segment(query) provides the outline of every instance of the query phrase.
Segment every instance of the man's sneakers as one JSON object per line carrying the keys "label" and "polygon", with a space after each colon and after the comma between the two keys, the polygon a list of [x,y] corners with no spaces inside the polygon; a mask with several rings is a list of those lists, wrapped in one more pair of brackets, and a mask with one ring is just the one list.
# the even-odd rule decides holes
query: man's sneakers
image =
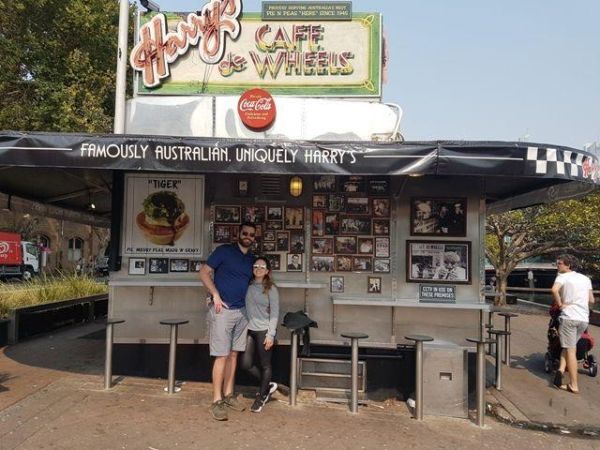
{"label": "man's sneakers", "polygon": [[210,410],[213,418],[219,421],[224,421],[228,420],[228,416],[226,406],[224,400],[219,400],[211,404]]}
{"label": "man's sneakers", "polygon": [[232,394],[231,395],[225,396],[223,399],[224,404],[228,407],[236,411],[244,411],[246,407],[245,406],[238,398],[236,395]]}
{"label": "man's sneakers", "polygon": [[277,383],[271,382],[269,384],[269,390],[267,394],[262,396],[258,393],[254,402],[251,407],[251,411],[257,413],[261,412],[264,406],[270,399],[272,395],[277,389],[278,386]]}

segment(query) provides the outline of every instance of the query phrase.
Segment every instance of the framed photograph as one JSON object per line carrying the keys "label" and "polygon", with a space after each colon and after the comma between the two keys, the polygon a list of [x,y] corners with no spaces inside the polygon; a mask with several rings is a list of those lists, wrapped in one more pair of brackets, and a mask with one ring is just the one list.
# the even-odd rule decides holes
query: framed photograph
{"label": "framed photograph", "polygon": [[332,175],[323,175],[321,176],[315,176],[313,179],[313,193],[332,193],[336,192],[336,176]]}
{"label": "framed photograph", "polygon": [[371,234],[372,224],[372,220],[370,217],[348,216],[341,217],[340,232],[342,234],[369,235]]}
{"label": "framed photograph", "polygon": [[282,221],[283,219],[283,208],[280,206],[267,206],[267,220],[270,221]]}
{"label": "framed photograph", "polygon": [[467,198],[415,198],[411,198],[410,216],[411,228],[411,235],[432,236],[443,236],[462,237],[466,236],[466,218]]}
{"label": "framed photograph", "polygon": [[381,235],[385,236],[389,236],[390,234],[390,221],[385,219],[373,219],[373,234],[381,236]]}
{"label": "framed photograph", "polygon": [[311,256],[311,270],[321,272],[335,272],[334,261],[334,256]]}
{"label": "framed photograph", "polygon": [[365,182],[365,178],[362,176],[348,176],[346,177],[342,177],[341,182],[340,191],[344,193],[365,193],[366,191]]}
{"label": "framed photograph", "polygon": [[336,271],[341,272],[351,272],[353,267],[353,260],[352,256],[338,255],[335,260],[336,266]]}
{"label": "framed photograph", "polygon": [[386,258],[390,257],[390,237],[375,237],[375,257]]}
{"label": "framed photograph", "polygon": [[372,211],[373,217],[377,218],[384,217],[390,217],[390,198],[371,198],[372,204]]}
{"label": "framed photograph", "polygon": [[373,272],[376,273],[390,273],[391,269],[390,259],[374,259],[373,264]]}
{"label": "framed photograph", "polygon": [[129,258],[129,272],[128,270],[129,275],[145,275],[146,271],[146,259],[144,258]]}
{"label": "framed photograph", "polygon": [[256,239],[258,239],[262,238],[263,232],[263,225],[261,224],[255,224],[255,235]]}
{"label": "framed photograph", "polygon": [[316,209],[325,209],[327,206],[327,195],[321,194],[317,194],[312,196],[312,207]]}
{"label": "framed photograph", "polygon": [[370,209],[369,198],[365,197],[350,197],[346,199],[346,212],[350,214],[370,214]]}
{"label": "framed photograph", "polygon": [[281,255],[279,254],[267,254],[263,256],[268,259],[270,263],[271,267],[271,270],[276,271],[281,271]]}
{"label": "framed photograph", "polygon": [[367,293],[375,294],[379,294],[381,293],[382,285],[382,278],[380,277],[373,277],[369,276],[367,280]]}
{"label": "framed photograph", "polygon": [[304,207],[285,207],[285,229],[303,229],[304,225]]}
{"label": "framed photograph", "polygon": [[345,212],[345,196],[338,194],[332,194],[328,196],[328,201],[327,208],[329,212]]}
{"label": "framed photograph", "polygon": [[434,241],[407,241],[407,282],[433,282],[453,284],[471,284],[471,270],[470,263],[471,255],[470,242]]}
{"label": "framed photograph", "polygon": [[[213,243],[229,243],[232,241],[232,230],[235,230],[236,227],[234,227],[227,225],[223,225],[216,224],[214,227],[214,234]],[[233,236],[236,237],[235,234]]]}
{"label": "framed photograph", "polygon": [[271,230],[266,230],[264,233],[263,240],[266,241],[275,241],[276,239],[276,235],[275,231]]}
{"label": "framed photograph", "polygon": [[333,239],[335,239],[335,253],[344,254],[353,254],[357,253],[357,236],[337,236]]}
{"label": "framed photograph", "polygon": [[317,255],[326,254],[333,254],[333,238],[327,237],[329,238],[312,238],[312,253]]}
{"label": "framed photograph", "polygon": [[168,273],[169,269],[169,262],[168,258],[149,258],[149,273],[156,274],[163,274]]}
{"label": "framed photograph", "polygon": [[371,196],[390,196],[390,178],[369,178],[367,185],[367,194]]}
{"label": "framed photograph", "polygon": [[244,222],[250,222],[256,224],[260,224],[265,222],[265,206],[242,206],[242,217]]}
{"label": "framed photograph", "polygon": [[277,232],[276,233],[276,251],[280,251],[287,252],[289,251],[289,233],[285,231],[281,232],[279,231]]}
{"label": "framed photograph", "polygon": [[283,228],[283,222],[281,221],[267,221],[266,224],[265,229],[268,230],[282,230]]}
{"label": "framed photograph", "polygon": [[304,235],[303,231],[290,231],[290,252],[297,253],[305,253],[305,242]]}
{"label": "framed photograph", "polygon": [[189,272],[189,260],[187,259],[175,258],[177,259],[170,259],[170,272]]}
{"label": "framed photograph", "polygon": [[288,253],[287,256],[287,271],[290,272],[300,272],[302,271],[303,259],[302,254],[296,253]]}
{"label": "framed photograph", "polygon": [[337,213],[325,213],[325,235],[334,235],[339,234],[339,222]]}
{"label": "framed photograph", "polygon": [[312,210],[312,219],[311,230],[312,236],[325,236],[325,212],[321,210]]}
{"label": "framed photograph", "polygon": [[373,237],[358,237],[357,248],[357,254],[373,255],[374,241]]}
{"label": "framed photograph", "polygon": [[372,257],[360,256],[354,256],[353,259],[353,271],[362,272],[371,272],[372,270]]}
{"label": "framed photograph", "polygon": [[249,182],[247,178],[241,178],[237,179],[237,192],[239,197],[247,197],[249,192]]}
{"label": "framed photograph", "polygon": [[261,253],[262,245],[262,240],[260,239],[255,239],[250,248],[252,252],[252,253],[256,254]]}
{"label": "framed photograph", "polygon": [[193,259],[191,260],[190,261],[190,272],[200,272],[201,267],[203,263],[201,260]]}
{"label": "framed photograph", "polygon": [[240,207],[238,206],[229,206],[215,205],[215,223],[240,224],[241,220]]}
{"label": "framed photograph", "polygon": [[273,242],[269,241],[263,241],[262,246],[262,252],[272,252],[276,251],[276,244],[277,244],[274,240]]}
{"label": "framed photograph", "polygon": [[333,293],[343,293],[344,291],[344,277],[342,276],[331,276],[330,279],[330,292]]}

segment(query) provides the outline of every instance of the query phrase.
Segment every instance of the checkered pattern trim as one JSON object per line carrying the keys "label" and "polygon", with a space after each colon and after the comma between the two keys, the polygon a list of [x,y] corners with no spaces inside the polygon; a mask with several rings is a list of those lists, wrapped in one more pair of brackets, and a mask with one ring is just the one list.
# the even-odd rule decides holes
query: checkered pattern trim
{"label": "checkered pattern trim", "polygon": [[534,170],[536,174],[556,176],[564,176],[570,178],[584,178],[583,168],[584,162],[588,159],[586,155],[568,150],[563,150],[552,148],[528,147],[527,150],[526,161],[534,163]]}

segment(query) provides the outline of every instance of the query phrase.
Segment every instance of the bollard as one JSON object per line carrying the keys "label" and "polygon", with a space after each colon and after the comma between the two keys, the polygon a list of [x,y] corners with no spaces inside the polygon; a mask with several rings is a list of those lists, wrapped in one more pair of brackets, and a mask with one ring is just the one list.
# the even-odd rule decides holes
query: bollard
{"label": "bollard", "polygon": [[489,343],[489,339],[466,338],[468,342],[476,343],[477,345],[476,383],[477,409],[477,424],[480,428],[484,426],[485,408],[486,407],[485,402],[486,375],[485,368],[485,344]]}
{"label": "bollard", "polygon": [[105,362],[104,385],[104,389],[110,389],[112,386],[112,356],[113,334],[113,329],[114,325],[125,322],[125,319],[112,318],[108,318],[106,324],[107,325],[106,332]]}
{"label": "bollard", "polygon": [[415,413],[414,418],[418,420],[423,420],[423,346],[423,342],[433,341],[433,337],[422,335],[410,335],[405,337],[405,339],[415,341],[416,356],[415,381]]}
{"label": "bollard", "polygon": [[368,335],[361,333],[342,333],[341,336],[345,338],[349,338],[351,341],[351,413],[358,413],[358,343],[359,339],[364,339],[368,338]]}
{"label": "bollard", "polygon": [[168,319],[159,321],[161,325],[170,325],[169,361],[168,366],[168,382],[167,391],[170,395],[176,392],[175,383],[176,350],[178,331],[178,326],[189,323],[189,320],[181,319]]}
{"label": "bollard", "polygon": [[289,402],[290,406],[296,406],[297,384],[297,369],[298,337],[297,330],[291,330],[291,352],[290,375],[290,391]]}

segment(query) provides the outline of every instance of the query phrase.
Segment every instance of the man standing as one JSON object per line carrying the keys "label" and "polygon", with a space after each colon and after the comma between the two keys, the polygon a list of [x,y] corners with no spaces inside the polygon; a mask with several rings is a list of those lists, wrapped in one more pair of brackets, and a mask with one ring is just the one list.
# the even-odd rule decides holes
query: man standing
{"label": "man standing", "polygon": [[215,357],[212,373],[213,399],[211,410],[214,420],[227,420],[227,407],[242,412],[245,408],[233,393],[238,352],[244,352],[246,345],[247,327],[248,323],[245,310],[245,297],[252,275],[253,256],[250,249],[255,239],[256,229],[254,224],[245,221],[239,228],[238,243],[226,244],[215,249],[201,269],[199,275],[205,287],[212,297],[208,315],[209,323],[209,333],[210,355]]}
{"label": "man standing", "polygon": [[[577,261],[572,255],[562,255],[557,258],[558,275],[553,285],[552,290],[554,301],[561,310],[559,330],[559,336],[562,349],[559,368],[554,379],[554,383],[558,388],[579,394],[576,352],[576,344],[587,327],[589,320],[589,307],[595,303],[593,295],[591,281],[588,277],[574,271]],[[565,368],[569,371],[570,384],[564,384],[563,379]]]}

